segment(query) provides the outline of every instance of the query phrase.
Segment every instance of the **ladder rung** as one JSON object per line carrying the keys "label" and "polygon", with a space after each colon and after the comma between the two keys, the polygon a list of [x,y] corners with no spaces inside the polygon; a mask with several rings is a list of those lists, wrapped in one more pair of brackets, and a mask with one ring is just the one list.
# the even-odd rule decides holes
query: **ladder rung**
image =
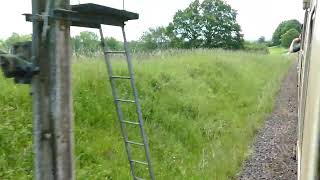
{"label": "ladder rung", "polygon": [[135,125],[139,125],[139,123],[137,122],[125,121],[121,121],[121,123],[131,124]]}
{"label": "ladder rung", "polygon": [[119,79],[131,79],[131,77],[125,76],[113,76],[110,78]]}
{"label": "ladder rung", "polygon": [[127,52],[123,51],[105,51],[106,54],[124,54]]}
{"label": "ladder rung", "polygon": [[138,177],[134,177],[134,179],[139,180],[145,180],[145,179]]}
{"label": "ladder rung", "polygon": [[148,163],[146,162],[139,161],[135,160],[131,160],[131,162],[138,163],[139,164],[148,165]]}
{"label": "ladder rung", "polygon": [[145,146],[143,145],[145,144],[136,142],[130,141],[126,141],[126,143],[127,143],[140,146]]}
{"label": "ladder rung", "polygon": [[131,100],[120,99],[116,99],[116,101],[120,102],[124,102],[135,103],[135,101]]}

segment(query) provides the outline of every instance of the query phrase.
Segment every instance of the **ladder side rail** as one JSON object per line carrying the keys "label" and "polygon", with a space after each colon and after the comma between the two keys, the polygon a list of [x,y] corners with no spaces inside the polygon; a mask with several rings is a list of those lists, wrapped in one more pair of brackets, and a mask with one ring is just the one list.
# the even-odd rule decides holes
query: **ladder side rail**
{"label": "ladder side rail", "polygon": [[152,166],[150,154],[148,142],[144,128],[143,118],[142,113],[141,106],[139,100],[138,93],[136,85],[134,73],[133,69],[132,58],[130,52],[129,54],[129,49],[125,31],[124,26],[122,26],[122,32],[124,41],[124,45],[125,53],[127,58],[127,62],[129,73],[131,78],[130,80],[133,91],[134,99],[136,103],[136,112],[138,116],[139,123],[141,136],[143,137],[144,147],[148,164],[148,167],[151,179],[153,180],[155,179],[153,167]]}
{"label": "ladder side rail", "polygon": [[113,74],[112,65],[110,61],[110,57],[108,53],[106,53],[108,50],[108,48],[105,42],[104,36],[103,33],[102,26],[100,25],[99,29],[101,41],[101,45],[103,49],[105,58],[105,60],[108,72],[108,76],[111,84],[112,93],[114,98],[114,102],[116,106],[116,109],[118,117],[120,123],[120,127],[123,138],[124,136],[125,148],[128,156],[128,160],[130,164],[132,176],[135,178],[135,171],[134,162],[132,161],[132,157],[129,144],[127,143],[128,139],[128,135],[125,130],[125,125],[126,124],[122,123],[123,119],[123,113],[122,111],[119,102],[115,100],[118,99],[118,95],[116,89],[116,84],[113,78],[112,79]]}

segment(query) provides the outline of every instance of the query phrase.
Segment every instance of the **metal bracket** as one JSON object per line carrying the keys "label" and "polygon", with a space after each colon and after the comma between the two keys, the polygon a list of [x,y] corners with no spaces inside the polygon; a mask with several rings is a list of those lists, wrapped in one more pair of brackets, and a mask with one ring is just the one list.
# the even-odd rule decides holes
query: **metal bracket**
{"label": "metal bracket", "polygon": [[48,0],[46,5],[46,9],[44,13],[43,14],[43,18],[44,16],[43,21],[44,19],[42,34],[42,39],[45,40],[46,40],[46,39],[48,35],[49,27],[50,27],[49,24],[49,17],[51,13],[52,5],[52,0]]}
{"label": "metal bracket", "polygon": [[18,43],[14,44],[12,48],[12,53],[14,54],[8,54],[4,52],[0,51],[0,65],[4,75],[7,78],[14,78],[15,83],[20,84],[31,84],[31,79],[32,81],[33,76],[39,73],[39,67],[32,63],[35,58],[36,57],[31,57],[31,42],[21,42],[23,43]]}
{"label": "metal bracket", "polygon": [[310,4],[311,4],[310,0],[303,0],[303,9],[305,10],[310,8]]}

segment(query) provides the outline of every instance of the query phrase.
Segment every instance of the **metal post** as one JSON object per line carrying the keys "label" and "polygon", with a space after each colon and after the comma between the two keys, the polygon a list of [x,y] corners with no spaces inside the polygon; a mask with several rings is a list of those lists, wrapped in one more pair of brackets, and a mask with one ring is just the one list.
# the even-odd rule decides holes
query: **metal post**
{"label": "metal post", "polygon": [[[50,28],[49,37],[50,43],[49,41],[50,81],[49,91],[50,95],[50,116],[51,120],[54,124],[54,137],[55,161],[56,179],[61,180],[70,180],[74,179],[73,141],[73,107],[72,96],[71,73],[71,57],[70,34],[70,22],[59,20],[53,22]],[[54,0],[54,8],[70,9],[70,0]]]}
{"label": "metal post", "polygon": [[[48,58],[48,49],[46,46],[42,46],[41,39],[42,27],[42,23],[33,20],[32,53],[35,63],[39,65],[40,71],[38,75],[33,78],[32,84],[33,106],[33,117],[34,141],[35,163],[35,179],[40,180],[44,179],[53,180],[54,178],[53,150],[52,146],[53,144],[52,133],[53,135],[52,126],[49,117],[49,94],[48,90],[49,82],[49,65],[46,61]],[[41,14],[45,9],[45,1],[41,0],[32,0],[32,15]]]}
{"label": "metal post", "polygon": [[[71,56],[70,45],[70,26],[68,22],[59,20],[50,22],[49,30],[47,36],[44,41],[41,36],[43,27],[42,23],[35,20],[33,22],[33,56],[41,71],[33,80],[32,84],[34,123],[35,178],[38,180],[70,180],[74,179],[73,144],[73,113],[71,85],[70,54]],[[70,4],[69,0],[32,0],[32,8],[33,15],[42,14],[45,10],[46,2],[51,2],[54,8],[70,9]]]}

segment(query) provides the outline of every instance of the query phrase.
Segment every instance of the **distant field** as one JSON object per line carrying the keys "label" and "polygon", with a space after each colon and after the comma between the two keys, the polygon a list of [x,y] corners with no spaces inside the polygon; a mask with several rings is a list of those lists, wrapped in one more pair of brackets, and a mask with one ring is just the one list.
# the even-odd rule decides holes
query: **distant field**
{"label": "distant field", "polygon": [[[135,61],[135,68],[147,133],[149,137],[153,162],[157,179],[216,179],[220,180],[233,178],[241,167],[243,161],[250,151],[249,147],[255,134],[265,118],[273,109],[274,99],[282,78],[288,69],[290,62],[285,56],[252,54],[240,52],[212,51],[198,50],[176,54],[151,57],[140,62]],[[90,179],[111,179],[116,180],[131,179],[129,168],[123,142],[121,138],[110,89],[106,76],[106,69],[102,59],[94,60],[87,59],[74,63],[74,91],[76,150],[77,179],[85,180]],[[33,173],[31,101],[28,86],[14,85],[11,80],[4,80],[1,76],[0,81],[0,179],[18,180],[32,179]],[[126,72],[123,63],[117,61],[115,65],[117,74],[122,75]],[[130,96],[125,89],[127,85],[120,84],[123,96]],[[127,113],[132,118],[133,114]]]}
{"label": "distant field", "polygon": [[288,53],[288,49],[278,46],[272,46],[274,47],[270,47],[269,50],[270,54],[283,54]]}

